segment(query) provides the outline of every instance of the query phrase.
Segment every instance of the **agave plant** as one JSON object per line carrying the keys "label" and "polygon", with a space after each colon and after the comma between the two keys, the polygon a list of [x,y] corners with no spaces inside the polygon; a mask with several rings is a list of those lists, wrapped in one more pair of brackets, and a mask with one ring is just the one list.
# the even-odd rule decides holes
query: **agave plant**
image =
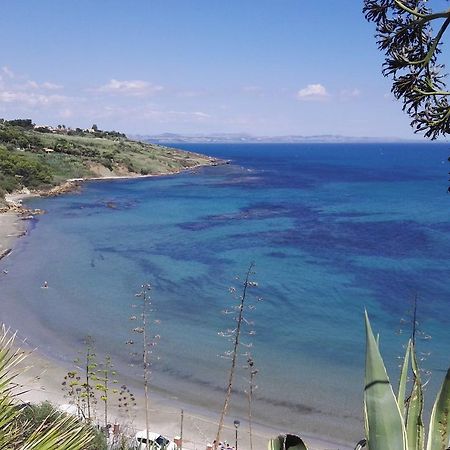
{"label": "agave plant", "polygon": [[[365,314],[366,336],[366,359],[364,401],[364,418],[366,438],[359,441],[354,450],[361,450],[366,447],[370,450],[425,450],[425,427],[423,421],[424,395],[417,360],[414,339],[408,342],[404,359],[401,370],[397,396],[395,395],[379,350],[378,338],[374,338],[367,312]],[[426,450],[447,450],[450,445],[450,369],[449,367],[434,404],[429,423]],[[284,435],[269,441],[268,450],[307,450],[306,444],[297,436],[293,435]],[[410,394],[406,397],[408,374],[412,371],[412,385]]]}
{"label": "agave plant", "polygon": [[14,347],[15,334],[9,332],[3,325],[0,332],[0,448],[6,450],[50,450],[54,449],[65,450],[82,450],[95,438],[90,429],[76,418],[63,414],[49,418],[38,426],[31,434],[24,438],[23,428],[28,425],[20,420],[22,412],[18,400],[16,386],[13,381],[17,376],[18,365],[26,358],[27,353],[20,349]]}
{"label": "agave plant", "polygon": [[[410,340],[407,346],[404,360],[401,371],[397,396],[395,395],[379,350],[378,342],[373,333],[368,316],[366,311],[365,315],[366,333],[366,362],[364,400],[364,413],[366,444],[369,450],[425,450],[425,427],[423,421],[424,397],[416,355],[414,342]],[[446,450],[450,443],[450,368],[449,368],[434,404],[429,423],[426,450]],[[412,375],[412,384],[410,396],[406,397],[407,376],[411,368]]]}
{"label": "agave plant", "polygon": [[268,446],[268,450],[307,450],[307,448],[303,441],[299,436],[290,434],[284,434],[286,435],[281,435],[276,438],[270,440]]}

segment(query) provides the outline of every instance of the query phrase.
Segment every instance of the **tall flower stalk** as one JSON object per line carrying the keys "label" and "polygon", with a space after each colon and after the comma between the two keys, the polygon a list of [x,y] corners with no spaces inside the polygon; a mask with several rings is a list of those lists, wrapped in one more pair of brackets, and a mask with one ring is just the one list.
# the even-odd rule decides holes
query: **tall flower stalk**
{"label": "tall flower stalk", "polygon": [[[140,337],[140,342],[142,363],[144,388],[145,408],[146,438],[147,443],[145,448],[149,449],[149,408],[150,402],[149,397],[150,391],[151,357],[153,349],[160,337],[159,335],[151,335],[150,330],[151,321],[150,316],[153,311],[150,294],[151,284],[143,284],[140,291],[134,297],[141,299],[140,304],[135,304],[131,306],[140,309],[140,314],[132,315],[129,319],[137,323],[132,332]],[[139,352],[134,352],[132,356],[139,356]],[[131,340],[126,343],[133,345],[135,342]],[[153,323],[158,323],[158,321],[153,321]]]}
{"label": "tall flower stalk", "polygon": [[253,398],[254,392],[257,387],[255,384],[255,376],[257,375],[258,371],[255,366],[253,358],[249,352],[247,359],[247,364],[245,367],[248,371],[248,376],[249,376],[248,380],[249,384],[248,390],[246,391],[248,403],[248,416],[249,430],[250,450],[253,450],[252,427],[252,414]]}
{"label": "tall flower stalk", "polygon": [[[225,358],[231,358],[231,364],[228,379],[227,387],[224,402],[222,409],[215,441],[214,442],[214,449],[217,449],[223,427],[225,417],[227,413],[233,386],[234,377],[239,353],[239,347],[241,343],[241,336],[243,324],[251,325],[251,323],[245,318],[244,313],[246,305],[246,301],[248,296],[248,289],[257,286],[257,282],[250,280],[251,276],[255,273],[253,269],[255,264],[252,262],[247,271],[242,287],[241,295],[237,298],[238,304],[233,307],[232,311],[223,311],[227,314],[233,314],[236,325],[234,329],[229,329],[225,332],[220,332],[219,335],[229,338],[232,343],[232,350],[225,353]],[[229,289],[233,295],[237,291],[233,288]],[[250,332],[249,334],[254,334],[254,332]],[[251,344],[246,345],[251,347]]]}
{"label": "tall flower stalk", "polygon": [[116,372],[113,368],[112,358],[107,354],[104,361],[101,365],[100,369],[97,370],[97,374],[95,378],[97,382],[95,389],[101,392],[100,400],[103,402],[104,422],[104,426],[107,427],[108,423],[108,409],[110,397],[110,390],[112,393],[116,393],[119,391],[115,388],[111,388],[112,385],[117,384],[117,380],[115,378]]}

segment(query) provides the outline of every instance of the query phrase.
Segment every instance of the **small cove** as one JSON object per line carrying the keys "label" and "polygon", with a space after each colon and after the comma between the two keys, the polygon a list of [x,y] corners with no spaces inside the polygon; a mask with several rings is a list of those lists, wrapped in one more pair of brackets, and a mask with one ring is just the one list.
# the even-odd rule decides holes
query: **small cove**
{"label": "small cove", "polygon": [[[257,296],[264,298],[250,314],[256,334],[246,337],[259,371],[254,415],[261,423],[273,423],[293,431],[320,432],[319,422],[325,422],[331,437],[359,439],[362,433],[361,410],[364,356],[363,310],[368,308],[375,329],[381,333],[382,350],[394,380],[407,329],[398,335],[401,317],[405,317],[415,295],[419,295],[419,319],[423,330],[433,338],[420,344],[424,352],[432,352],[423,365],[434,373],[429,391],[433,392],[449,362],[450,342],[447,336],[450,315],[448,278],[450,242],[450,225],[446,190],[447,146],[422,144],[248,145],[191,145],[188,149],[232,160],[232,164],[161,178],[86,183],[81,192],[50,199],[33,199],[29,205],[48,211],[38,219],[2,267],[8,265],[8,277],[2,277],[2,320],[28,334],[30,342],[55,359],[69,363],[81,348],[84,335],[92,334],[100,353],[110,353],[122,371],[138,379],[137,371],[129,367],[130,360],[125,342],[129,338],[131,307],[141,283],[151,282],[155,318],[161,320],[156,332],[162,336],[153,368],[153,383],[162,392],[169,392],[182,401],[219,411],[229,362],[219,357],[230,345],[218,332],[233,326],[228,316],[220,313],[234,303],[228,288],[237,287],[251,261],[256,261]],[[234,394],[231,413],[245,419],[245,398]],[[242,393],[245,388],[243,369],[235,387]],[[44,280],[49,282],[49,289],[40,289]]]}

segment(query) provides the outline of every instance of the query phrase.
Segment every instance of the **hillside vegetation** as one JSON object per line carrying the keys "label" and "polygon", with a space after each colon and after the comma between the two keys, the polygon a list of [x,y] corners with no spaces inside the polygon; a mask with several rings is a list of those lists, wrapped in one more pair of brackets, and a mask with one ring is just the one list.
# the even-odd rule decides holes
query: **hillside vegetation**
{"label": "hillside vegetation", "polygon": [[112,176],[124,176],[169,174],[200,165],[210,165],[216,163],[214,159],[206,156],[163,146],[130,140],[124,134],[117,132],[100,131],[95,125],[90,130],[67,129],[63,126],[52,128],[44,126],[36,127],[30,119],[6,121],[0,118],[0,198],[3,199],[4,194],[25,187],[31,189],[49,189],[70,178],[90,178]]}

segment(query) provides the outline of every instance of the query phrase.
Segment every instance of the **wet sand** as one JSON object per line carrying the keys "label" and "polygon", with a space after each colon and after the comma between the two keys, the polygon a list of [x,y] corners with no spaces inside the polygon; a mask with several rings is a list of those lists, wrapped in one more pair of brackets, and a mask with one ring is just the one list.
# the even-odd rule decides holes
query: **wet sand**
{"label": "wet sand", "polygon": [[[188,405],[178,404],[176,400],[167,399],[150,392],[150,429],[162,434],[171,439],[181,434],[181,410],[183,410],[183,450],[203,450],[214,438],[217,431],[219,412],[215,413],[197,409]],[[26,402],[38,403],[47,400],[56,405],[69,404],[71,399],[66,398],[61,384],[68,370],[73,370],[73,366],[65,368],[42,356],[38,350],[34,350],[21,365],[21,373],[16,380],[20,384],[20,389],[27,391],[19,397]],[[144,397],[132,388],[136,395],[137,405],[128,412],[119,409],[112,394],[108,423],[118,423],[127,434],[132,435],[137,431],[145,429]],[[260,425],[253,425],[253,446],[254,450],[267,448],[268,439],[284,431],[264,427]],[[352,448],[350,445],[321,439],[317,437],[304,435],[303,437],[309,449],[324,450],[339,449],[344,450]],[[250,450],[248,424],[242,422],[238,430],[239,450]],[[222,434],[222,440],[226,440],[233,446],[235,441],[235,429],[233,425],[233,418],[229,417],[226,421],[224,430]],[[96,416],[99,424],[103,426],[103,411],[100,402],[97,406]]]}

